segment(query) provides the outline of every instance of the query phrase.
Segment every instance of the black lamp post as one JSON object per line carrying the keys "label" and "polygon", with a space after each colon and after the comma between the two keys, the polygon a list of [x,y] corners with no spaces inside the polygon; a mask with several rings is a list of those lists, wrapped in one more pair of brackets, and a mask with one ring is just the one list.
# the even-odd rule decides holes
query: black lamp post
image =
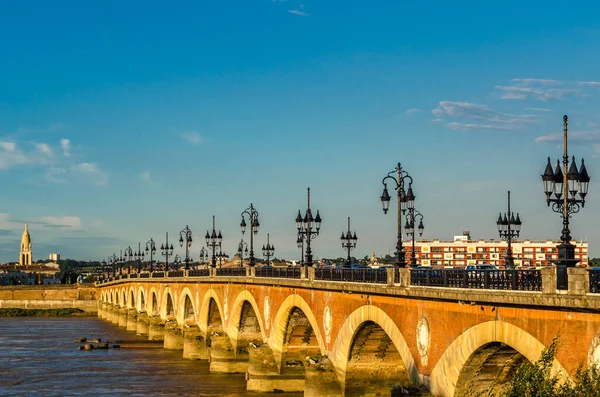
{"label": "black lamp post", "polygon": [[298,232],[297,241],[297,245],[298,247],[301,251],[300,265],[301,267],[304,263],[304,241],[303,237],[304,231],[302,228],[302,230]]}
{"label": "black lamp post", "polygon": [[186,226],[180,233],[180,240],[179,238],[180,247],[184,247],[183,246],[185,242],[186,255],[185,256],[185,270],[189,270],[189,248],[191,247],[192,241],[192,232],[187,225]]}
{"label": "black lamp post", "polygon": [[176,254],[173,261],[173,268],[176,270],[178,270],[180,265],[182,261],[181,260],[181,256],[180,258],[179,254]]}
{"label": "black lamp post", "polygon": [[[406,267],[405,254],[402,243],[402,216],[406,210],[414,208],[415,195],[414,194],[412,188],[413,179],[402,167],[400,163],[398,163],[396,168],[387,174],[387,176],[383,178],[382,183],[384,187],[383,193],[380,197],[385,215],[388,211],[391,198],[388,191],[386,180],[391,179],[395,184],[395,189],[397,193],[398,204],[397,217],[397,238],[395,266],[398,267]],[[408,191],[405,190],[406,183],[408,183]]]}
{"label": "black lamp post", "polygon": [[240,242],[238,245],[238,253],[240,257],[240,267],[243,267],[243,260],[244,250],[246,255],[247,253],[248,255],[248,245],[242,238]]}
{"label": "black lamp post", "polygon": [[166,242],[163,244],[161,244],[161,255],[165,257],[165,272],[169,272],[169,257],[173,255],[173,251],[174,249],[172,243],[169,247],[168,235],[168,231],[166,234]]}
{"label": "black lamp post", "polygon": [[145,255],[143,250],[141,250],[141,244],[139,241],[138,246],[138,251],[134,253],[134,256],[136,260],[138,263],[137,274],[141,273],[141,264],[143,260]]}
{"label": "black lamp post", "polygon": [[275,248],[274,245],[270,244],[269,238],[269,233],[267,233],[267,244],[262,246],[263,255],[267,258],[266,266],[270,265],[270,257],[273,256]]}
{"label": "black lamp post", "polygon": [[217,235],[215,228],[215,217],[213,214],[213,222],[212,233],[209,234],[208,230],[205,236],[207,247],[212,249],[212,260],[211,267],[215,268],[217,266],[216,259],[216,249],[221,247],[223,238],[220,229]]}
{"label": "black lamp post", "polygon": [[120,255],[118,259],[119,264],[120,264],[119,270],[121,277],[123,273],[123,268],[124,264],[123,263],[124,259],[122,251],[123,251],[121,248],[120,253]]}
{"label": "black lamp post", "polygon": [[112,267],[112,273],[113,277],[116,277],[116,265],[118,261],[118,260],[117,256],[113,253],[111,257],[110,255],[108,259]]}
{"label": "black lamp post", "polygon": [[343,267],[351,268],[351,261],[350,252],[356,247],[357,241],[357,236],[355,231],[353,235],[350,229],[350,217],[348,217],[348,229],[346,233],[342,232],[341,237],[341,242],[342,246],[347,252],[347,264]]}
{"label": "black lamp post", "polygon": [[563,220],[563,225],[561,237],[561,242],[558,246],[558,260],[554,261],[557,265],[557,289],[564,290],[568,289],[568,283],[567,268],[575,266],[579,261],[575,257],[575,246],[570,242],[572,238],[569,229],[569,219],[571,215],[578,212],[584,206],[590,179],[583,158],[579,171],[577,168],[574,155],[569,168],[568,143],[568,118],[566,114],[563,118],[563,139],[564,149],[562,167],[559,160],[557,160],[556,170],[553,171],[549,156],[544,174],[541,175],[544,185],[544,191],[548,206],[552,205],[552,210],[560,214]]}
{"label": "black lamp post", "polygon": [[406,216],[406,222],[405,226],[406,232],[405,232],[408,237],[411,237],[412,246],[411,247],[411,267],[417,266],[416,258],[415,245],[415,222],[418,217],[419,219],[419,224],[417,228],[418,230],[419,236],[422,236],[424,231],[423,216],[420,212],[413,207],[413,208],[409,210]]}
{"label": "black lamp post", "polygon": [[131,262],[134,257],[134,253],[130,246],[124,250],[124,256],[127,260],[128,270],[128,274],[132,273],[131,272]]}
{"label": "black lamp post", "polygon": [[511,210],[510,201],[510,191],[508,191],[508,211],[503,216],[500,212],[497,222],[497,226],[500,238],[507,240],[508,246],[505,261],[507,268],[514,269],[514,261],[512,249],[512,240],[518,238],[520,233],[522,223],[519,214],[515,215]]}
{"label": "black lamp post", "polygon": [[200,251],[200,263],[202,264],[207,263],[208,259],[208,249],[205,249],[203,246]]}
{"label": "black lamp post", "polygon": [[156,247],[153,238],[151,238],[146,244],[146,253],[150,255],[150,263],[149,270],[151,274],[153,270],[153,256],[156,252]]}
{"label": "black lamp post", "polygon": [[308,203],[307,210],[303,219],[299,209],[296,220],[296,225],[298,232],[298,238],[306,241],[306,258],[305,265],[311,267],[313,266],[312,253],[310,245],[310,241],[318,236],[320,229],[322,220],[317,209],[317,216],[313,218],[310,206],[310,187],[307,191]]}
{"label": "black lamp post", "polygon": [[249,208],[248,208],[241,213],[242,220],[240,224],[241,230],[244,235],[247,226],[246,222],[245,217],[248,216],[248,220],[250,224],[250,256],[249,258],[251,267],[255,266],[255,260],[253,248],[253,235],[258,233],[259,228],[260,224],[258,218],[259,215],[251,203]]}

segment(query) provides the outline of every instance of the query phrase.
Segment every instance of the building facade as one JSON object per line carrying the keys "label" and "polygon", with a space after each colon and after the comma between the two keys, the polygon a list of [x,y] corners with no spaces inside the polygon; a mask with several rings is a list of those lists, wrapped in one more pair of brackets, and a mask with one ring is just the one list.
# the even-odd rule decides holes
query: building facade
{"label": "building facade", "polygon": [[[506,253],[508,245],[506,241],[494,240],[472,240],[469,235],[455,237],[453,241],[447,241],[435,239],[431,241],[425,240],[415,241],[415,251],[417,266],[445,266],[460,267],[477,264],[489,264],[499,266],[506,266]],[[561,242],[550,240],[519,240],[511,242],[515,266],[536,267],[553,265],[552,261],[558,259],[557,245]],[[575,246],[575,257],[580,261],[577,266],[588,266],[588,241],[571,241]],[[412,256],[412,246],[410,242],[405,242],[406,259],[409,263]]]}
{"label": "building facade", "polygon": [[32,266],[32,250],[31,237],[28,231],[28,226],[29,225],[25,224],[24,231],[22,237],[20,252],[19,261],[19,266]]}

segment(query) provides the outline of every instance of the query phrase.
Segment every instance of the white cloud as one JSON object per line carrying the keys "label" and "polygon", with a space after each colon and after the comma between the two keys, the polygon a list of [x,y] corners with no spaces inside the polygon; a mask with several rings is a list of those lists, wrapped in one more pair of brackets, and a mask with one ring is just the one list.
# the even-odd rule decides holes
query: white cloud
{"label": "white cloud", "polygon": [[84,163],[79,163],[72,166],[73,170],[93,177],[94,184],[101,186],[108,184],[108,174],[100,169],[97,163],[92,163],[82,162]]}
{"label": "white cloud", "polygon": [[562,81],[560,81],[552,79],[547,79],[527,78],[514,78],[510,80],[513,82],[520,83],[525,85],[534,84],[546,86],[550,86],[563,84],[562,83]]}
{"label": "white cloud", "polygon": [[8,169],[16,166],[23,165],[32,164],[38,156],[27,155],[20,150],[17,146],[16,142],[4,141],[0,143],[0,170],[4,169]]}
{"label": "white cloud", "polygon": [[[592,130],[588,131],[569,131],[568,133],[569,143],[600,143],[600,130]],[[551,134],[540,136],[535,139],[536,142],[562,142],[564,138],[563,133],[559,133],[555,134]]]}
{"label": "white cloud", "polygon": [[51,148],[48,144],[44,143],[36,143],[35,145],[37,150],[41,153],[48,156],[52,156],[53,154],[53,152]]}
{"label": "white cloud", "polygon": [[192,131],[192,132],[183,133],[182,135],[184,139],[193,144],[201,144],[203,143],[203,139],[201,135],[197,132],[196,131]]}
{"label": "white cloud", "polygon": [[406,116],[407,115],[410,115],[421,112],[421,110],[417,108],[412,108],[405,111]]}
{"label": "white cloud", "polygon": [[70,140],[65,138],[62,138],[60,142],[61,147],[64,156],[70,156],[70,152],[71,144]]}
{"label": "white cloud", "polygon": [[518,129],[529,123],[533,123],[538,121],[535,115],[527,114],[518,115],[500,112],[490,109],[487,105],[483,105],[465,102],[441,101],[438,107],[431,111],[436,116],[436,120],[457,119],[446,124],[449,128],[458,130],[463,129],[473,130],[475,129],[498,130],[513,130]]}
{"label": "white cloud", "polygon": [[141,180],[145,183],[150,184],[152,183],[151,175],[150,175],[149,171],[143,171],[140,176],[141,176]]}
{"label": "white cloud", "polygon": [[[529,78],[516,78],[509,80],[514,84],[510,85],[499,85],[495,86],[496,90],[500,91],[500,98],[507,100],[518,100],[533,99],[541,101],[561,100],[573,95],[580,97],[585,97],[589,95],[582,93],[581,88],[576,88],[573,82],[566,82],[558,80]],[[580,81],[578,84],[583,85]]]}
{"label": "white cloud", "polygon": [[46,175],[46,179],[51,182],[58,183],[67,184],[68,182],[67,180],[63,179],[66,175],[67,174],[67,170],[63,168],[60,168],[52,167],[47,170]]}
{"label": "white cloud", "polygon": [[288,12],[292,14],[304,17],[306,17],[310,16],[310,14],[304,11],[304,5],[301,4],[297,9],[288,9]]}
{"label": "white cloud", "polygon": [[579,84],[577,85],[590,86],[600,86],[600,82],[592,81],[587,81],[585,82],[581,81],[577,83]]}
{"label": "white cloud", "polygon": [[79,217],[73,216],[56,217],[48,216],[44,216],[39,219],[49,227],[55,227],[75,229],[81,229],[82,225],[81,219]]}
{"label": "white cloud", "polygon": [[16,149],[16,143],[14,142],[4,142],[0,141],[0,148],[7,152],[14,152]]}
{"label": "white cloud", "polygon": [[525,110],[541,112],[552,112],[552,109],[545,108],[529,107],[525,107]]}

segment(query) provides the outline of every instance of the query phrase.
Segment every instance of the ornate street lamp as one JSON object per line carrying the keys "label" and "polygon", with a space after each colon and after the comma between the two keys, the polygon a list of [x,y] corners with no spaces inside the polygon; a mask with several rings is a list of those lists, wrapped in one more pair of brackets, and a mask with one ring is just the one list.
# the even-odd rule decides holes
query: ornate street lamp
{"label": "ornate street lamp", "polygon": [[132,273],[131,272],[131,262],[134,257],[134,253],[130,246],[124,250],[124,257],[129,260],[127,260],[128,268],[128,274]]}
{"label": "ornate street lamp", "polygon": [[241,213],[242,220],[240,224],[241,230],[244,235],[247,226],[245,217],[247,216],[250,224],[250,265],[251,267],[255,266],[255,260],[253,248],[253,235],[257,234],[259,229],[260,224],[258,218],[259,215],[251,203],[249,208],[248,208]]}
{"label": "ornate street lamp", "polygon": [[186,251],[185,258],[185,270],[189,270],[189,248],[191,247],[192,241],[192,232],[186,224],[186,226],[180,233],[180,240],[179,238],[180,247],[183,247],[185,241],[185,247]]}
{"label": "ornate street lamp", "polygon": [[178,270],[181,263],[181,258],[179,254],[176,254],[173,261],[173,268],[174,270]]}
{"label": "ornate street lamp", "polygon": [[123,268],[124,264],[123,263],[124,259],[122,249],[120,251],[120,255],[118,259],[119,264],[120,264],[119,270],[121,277],[123,273]]}
{"label": "ornate street lamp", "polygon": [[508,191],[508,211],[503,216],[500,212],[497,222],[497,226],[500,238],[507,240],[508,244],[505,262],[507,268],[514,269],[514,261],[512,249],[512,240],[518,238],[520,233],[522,223],[518,212],[515,219],[515,214],[511,212],[510,199],[510,191]]}
{"label": "ornate street lamp", "polygon": [[169,247],[168,235],[168,231],[166,234],[166,242],[163,244],[161,244],[161,255],[165,257],[165,272],[169,272],[169,257],[173,255],[173,251],[174,249],[172,243]]}
{"label": "ornate street lamp", "polygon": [[117,256],[113,253],[112,256],[109,256],[108,260],[112,267],[112,273],[113,277],[116,277],[116,267],[118,260]]}
{"label": "ornate street lamp", "polygon": [[244,250],[246,255],[248,254],[248,245],[242,238],[240,242],[238,245],[238,253],[240,257],[240,267],[243,267],[243,260]]}
{"label": "ornate street lamp", "polygon": [[348,229],[346,233],[342,232],[341,237],[341,243],[343,248],[347,250],[347,264],[343,267],[351,268],[351,261],[350,252],[356,247],[357,241],[357,236],[355,231],[353,235],[350,229],[350,217],[348,217]]}
{"label": "ornate street lamp", "polygon": [[406,232],[407,237],[411,237],[412,244],[411,251],[411,267],[417,266],[416,258],[415,245],[415,222],[418,217],[419,219],[419,224],[417,228],[418,230],[419,236],[422,236],[424,231],[423,216],[420,212],[413,207],[411,210],[410,208],[407,215],[406,213],[406,222],[405,226]]}
{"label": "ornate street lamp", "polygon": [[153,270],[153,256],[156,252],[156,247],[153,238],[152,238],[146,243],[146,247],[145,249],[146,253],[150,255],[150,263],[149,270],[151,274]]}
{"label": "ornate street lamp", "polygon": [[207,265],[208,257],[208,249],[205,249],[203,246],[200,251],[200,264],[204,264],[205,262]]}
{"label": "ornate street lamp", "polygon": [[304,231],[302,228],[302,230],[298,232],[297,241],[297,245],[298,247],[301,251],[300,266],[303,266],[304,262],[304,241],[303,237]]}
{"label": "ornate street lamp", "polygon": [[563,118],[563,139],[564,149],[562,167],[561,171],[560,161],[557,160],[556,170],[553,171],[549,156],[544,174],[541,174],[548,207],[552,204],[552,210],[560,214],[563,220],[563,225],[561,237],[561,242],[558,246],[558,260],[554,261],[557,265],[557,289],[564,290],[568,289],[568,281],[567,268],[575,266],[579,261],[575,256],[575,247],[571,242],[572,237],[569,228],[569,219],[571,215],[578,212],[584,206],[590,179],[583,158],[579,170],[577,168],[574,155],[569,168],[568,143],[568,117],[566,114]]}
{"label": "ornate street lamp", "polygon": [[262,246],[263,255],[267,258],[266,266],[270,265],[270,257],[273,256],[275,248],[274,245],[270,244],[269,237],[269,233],[267,233],[267,244]]}
{"label": "ornate street lamp", "polygon": [[212,260],[211,267],[215,268],[217,266],[216,259],[216,250],[217,248],[221,249],[222,241],[223,238],[220,229],[217,235],[215,228],[215,217],[213,214],[213,222],[212,233],[209,234],[208,230],[205,236],[207,247],[212,249]]}
{"label": "ornate street lamp", "polygon": [[[380,198],[382,203],[384,213],[387,214],[391,198],[388,191],[386,180],[391,179],[395,185],[395,189],[397,193],[398,204],[397,217],[397,238],[395,267],[406,267],[405,254],[402,243],[402,216],[408,208],[410,211],[414,206],[415,196],[412,189],[413,179],[402,167],[399,162],[396,168],[387,174],[382,181],[384,188],[383,192]],[[405,190],[405,186],[408,182],[408,191]]]}
{"label": "ornate street lamp", "polygon": [[137,262],[138,262],[138,266],[137,273],[139,274],[141,271],[141,264],[143,260],[145,255],[143,251],[142,249],[141,251],[141,244],[139,241],[138,246],[138,251],[134,253],[134,256]]}
{"label": "ornate street lamp", "polygon": [[305,241],[306,241],[306,260],[305,265],[311,267],[313,266],[312,253],[310,245],[310,241],[318,236],[320,229],[322,220],[317,209],[317,216],[313,218],[310,206],[310,187],[307,191],[308,203],[307,209],[303,218],[299,209],[296,219],[296,225],[298,232],[298,237]]}

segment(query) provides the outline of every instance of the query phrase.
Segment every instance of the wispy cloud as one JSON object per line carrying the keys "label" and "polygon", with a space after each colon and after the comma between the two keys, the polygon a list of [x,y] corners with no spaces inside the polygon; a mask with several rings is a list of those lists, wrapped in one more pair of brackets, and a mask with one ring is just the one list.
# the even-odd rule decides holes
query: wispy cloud
{"label": "wispy cloud", "polygon": [[487,105],[483,105],[465,102],[442,101],[437,108],[433,109],[432,112],[438,119],[446,121],[449,119],[459,119],[447,122],[446,126],[452,129],[459,130],[513,130],[518,129],[529,123],[533,123],[538,121],[535,115],[529,114],[518,115],[500,112],[490,109]]}
{"label": "wispy cloud", "polygon": [[70,156],[71,143],[69,139],[63,138],[62,138],[60,142],[61,147],[64,156]]}
{"label": "wispy cloud", "polygon": [[412,108],[405,111],[406,116],[407,115],[413,115],[413,114],[421,112],[421,110],[417,108]]}
{"label": "wispy cloud", "polygon": [[294,9],[288,9],[288,12],[292,14],[304,17],[306,17],[310,16],[310,14],[304,11],[304,5],[300,4],[298,8]]}
{"label": "wispy cloud", "polygon": [[55,167],[51,167],[46,171],[46,175],[45,176],[48,181],[55,183],[67,184],[69,182],[64,178],[67,174],[67,170],[63,168]]}
{"label": "wispy cloud", "polygon": [[[569,143],[582,143],[593,144],[597,143],[600,144],[600,130],[585,130],[581,131],[569,131]],[[542,142],[557,143],[562,142],[564,137],[563,133],[558,133],[554,134],[551,134],[539,136],[534,140],[537,142]]]}
{"label": "wispy cloud", "polygon": [[540,112],[552,112],[552,109],[545,108],[529,107],[525,107],[524,109],[526,110]]}
{"label": "wispy cloud", "polygon": [[600,87],[600,82],[592,81],[584,81],[586,82],[581,81],[577,83],[579,84],[577,85],[590,86],[595,86]]}
{"label": "wispy cloud", "polygon": [[515,78],[511,80],[512,85],[496,85],[495,89],[500,91],[500,98],[507,100],[520,100],[533,99],[541,101],[560,100],[564,99],[571,95],[580,96],[586,96],[580,88],[576,88],[575,84],[558,80],[548,79],[524,78]]}
{"label": "wispy cloud", "polygon": [[510,80],[513,82],[522,84],[527,85],[535,84],[545,86],[553,86],[562,84],[562,81],[551,79],[526,78],[514,78]]}
{"label": "wispy cloud", "polygon": [[92,178],[95,185],[99,186],[103,186],[108,184],[108,174],[100,169],[97,163],[93,163],[83,162],[84,163],[79,163],[72,166],[72,169],[77,172],[84,174]]}
{"label": "wispy cloud", "polygon": [[203,139],[201,135],[197,132],[193,131],[191,132],[182,133],[182,137],[187,141],[191,143],[196,145],[201,144],[203,143]]}
{"label": "wispy cloud", "polygon": [[44,155],[51,156],[53,156],[53,152],[51,148],[48,144],[44,143],[36,143],[35,145],[38,152],[39,152]]}
{"label": "wispy cloud", "polygon": [[140,175],[142,182],[149,184],[153,183],[152,182],[152,179],[150,174],[149,171],[143,171]]}
{"label": "wispy cloud", "polygon": [[51,227],[63,228],[74,229],[81,229],[82,225],[81,219],[79,217],[73,216],[53,217],[55,216],[45,216],[40,218],[40,219],[46,226]]}
{"label": "wispy cloud", "polygon": [[18,219],[12,219],[8,213],[0,213],[0,229],[5,230],[13,230],[17,231],[23,229],[26,222],[31,230],[55,229],[57,228],[69,230],[79,230],[82,228],[83,224],[80,217],[74,216],[44,216],[37,218],[26,219],[22,220]]}

